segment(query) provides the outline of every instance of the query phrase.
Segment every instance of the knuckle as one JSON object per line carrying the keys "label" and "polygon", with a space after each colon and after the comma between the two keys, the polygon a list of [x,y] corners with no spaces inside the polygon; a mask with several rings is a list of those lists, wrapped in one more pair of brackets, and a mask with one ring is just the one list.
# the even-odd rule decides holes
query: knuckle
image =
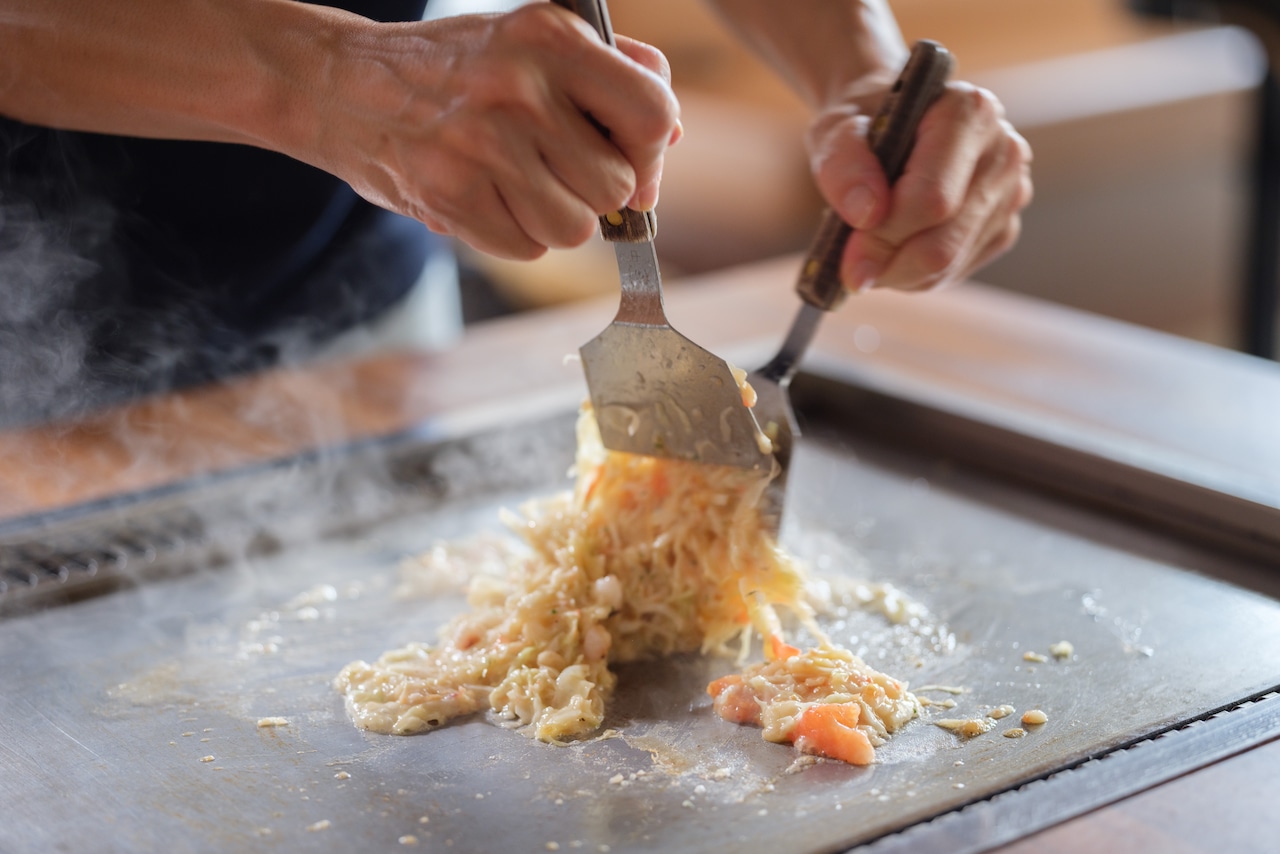
{"label": "knuckle", "polygon": [[1034,186],[1029,172],[1023,172],[1019,181],[1018,193],[1015,199],[1015,210],[1020,210],[1028,206],[1034,198]]}
{"label": "knuckle", "polygon": [[519,7],[507,14],[498,17],[496,25],[504,37],[521,44],[553,50],[568,48],[578,31],[573,22],[575,19],[556,11],[551,4],[530,3]]}
{"label": "knuckle", "polygon": [[1005,228],[999,237],[996,244],[996,254],[1003,254],[1012,248],[1020,238],[1022,230],[1022,220],[1020,216],[1015,213],[1009,220]]}
{"label": "knuckle", "polygon": [[1001,101],[988,89],[962,81],[951,84],[949,88],[950,97],[947,101],[951,109],[955,110],[968,120],[995,123],[1005,120],[1005,110]]}
{"label": "knuckle", "polygon": [[959,201],[956,197],[942,181],[933,177],[916,180],[910,187],[909,199],[911,208],[925,227],[935,226],[953,219],[959,210]]}
{"label": "knuckle", "polygon": [[957,238],[951,235],[940,235],[932,239],[923,241],[916,251],[916,268],[922,273],[922,279],[932,285],[942,282],[954,268],[961,254],[962,244]]}
{"label": "knuckle", "polygon": [[594,236],[596,229],[596,216],[585,209],[578,211],[564,211],[543,224],[546,232],[545,242],[550,248],[567,249],[580,246]]}

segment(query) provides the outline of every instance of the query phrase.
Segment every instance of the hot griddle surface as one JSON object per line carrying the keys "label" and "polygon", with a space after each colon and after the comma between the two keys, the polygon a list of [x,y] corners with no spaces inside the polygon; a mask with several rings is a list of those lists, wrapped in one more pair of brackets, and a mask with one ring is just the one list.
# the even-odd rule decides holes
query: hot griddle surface
{"label": "hot griddle surface", "polygon": [[[534,478],[522,470],[518,488],[505,486],[475,446],[458,457],[484,475],[420,510],[312,540],[293,531],[279,549],[209,571],[149,583],[46,611],[0,619],[4,690],[0,695],[1,850],[361,850],[546,851],[730,850],[748,844],[761,850],[826,851],[856,845],[1280,686],[1280,605],[1209,576],[1241,565],[1101,515],[968,471],[934,455],[855,440],[833,425],[818,423],[796,455],[786,540],[824,572],[890,582],[930,610],[921,624],[891,626],[880,614],[856,609],[828,625],[833,637],[913,685],[963,686],[955,710],[932,709],[879,752],[879,764],[862,769],[829,762],[789,775],[793,751],[715,717],[703,687],[732,663],[689,658],[625,668],[606,723],[618,736],[553,748],[478,718],[409,739],[364,733],[352,727],[330,682],[344,664],[414,640],[434,640],[437,627],[465,606],[458,595],[406,600],[395,597],[397,561],[444,539],[498,530],[497,509],[566,485],[567,444],[557,433]],[[932,719],[976,714],[1005,703],[1047,712],[1050,723],[1020,740],[1001,737],[1018,716],[967,742],[929,723]],[[1065,639],[1076,649],[1069,661],[1027,662],[1022,655]],[[568,432],[569,415],[534,427]],[[265,716],[287,716],[287,727],[259,728]]]}

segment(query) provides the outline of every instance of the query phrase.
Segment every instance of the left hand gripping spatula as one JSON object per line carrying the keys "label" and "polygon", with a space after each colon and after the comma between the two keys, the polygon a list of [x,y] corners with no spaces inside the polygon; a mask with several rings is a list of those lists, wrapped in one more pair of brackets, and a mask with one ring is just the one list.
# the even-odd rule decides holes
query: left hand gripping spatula
{"label": "left hand gripping spatula", "polygon": [[[579,349],[603,444],[610,450],[770,471],[774,463],[768,444],[743,398],[743,392],[728,363],[674,330],[665,316],[660,273],[653,241],[657,223],[653,215],[626,208],[599,218],[603,238],[614,243],[621,283],[621,303],[616,317],[604,331]],[[615,44],[604,0],[552,0],[588,21],[607,44]]]}

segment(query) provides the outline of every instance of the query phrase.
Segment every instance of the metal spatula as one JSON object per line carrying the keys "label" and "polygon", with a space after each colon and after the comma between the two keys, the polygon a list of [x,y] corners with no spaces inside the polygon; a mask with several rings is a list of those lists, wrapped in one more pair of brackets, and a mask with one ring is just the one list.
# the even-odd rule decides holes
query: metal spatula
{"label": "metal spatula", "polygon": [[[626,209],[600,217],[602,237],[614,243],[621,281],[621,303],[615,319],[602,333],[579,349],[603,444],[611,450],[749,468],[771,469],[773,463],[768,446],[727,363],[674,330],[665,316],[660,275],[653,241],[657,223],[653,214]],[[605,0],[552,0],[588,21],[608,45],[614,43]]]}
{"label": "metal spatula", "polygon": [[[799,435],[787,390],[824,314],[839,307],[847,295],[839,275],[841,256],[853,229],[829,208],[801,267],[795,288],[803,303],[778,353],[765,365],[747,376],[758,397],[753,413],[773,445],[773,451],[782,469],[766,496],[766,513],[779,523],[785,497],[786,481],[794,441]],[[923,40],[916,43],[905,66],[872,123],[868,138],[891,184],[900,177],[915,140],[918,124],[930,105],[940,96],[954,64],[950,53],[937,42]]]}

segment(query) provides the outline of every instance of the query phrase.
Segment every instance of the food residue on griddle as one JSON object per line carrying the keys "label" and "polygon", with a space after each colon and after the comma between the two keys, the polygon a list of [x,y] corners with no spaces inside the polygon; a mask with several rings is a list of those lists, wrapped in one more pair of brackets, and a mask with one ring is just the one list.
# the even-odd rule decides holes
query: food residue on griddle
{"label": "food residue on griddle", "polygon": [[992,718],[984,716],[966,719],[940,719],[932,722],[937,726],[948,730],[967,738],[972,738],[990,731],[996,723]]}

